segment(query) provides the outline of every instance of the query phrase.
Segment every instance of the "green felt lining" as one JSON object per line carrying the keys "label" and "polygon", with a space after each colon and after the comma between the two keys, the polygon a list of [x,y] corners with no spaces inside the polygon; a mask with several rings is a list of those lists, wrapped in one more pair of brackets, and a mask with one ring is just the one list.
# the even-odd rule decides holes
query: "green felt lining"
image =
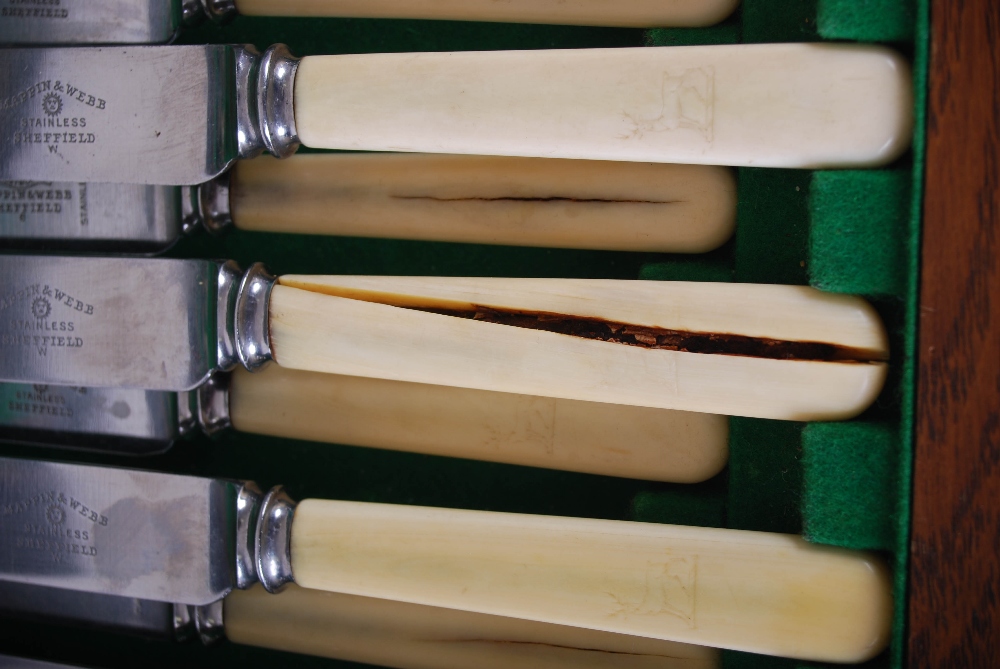
{"label": "green felt lining", "polygon": [[811,285],[826,291],[870,295],[901,295],[905,292],[907,280],[906,268],[908,247],[900,242],[906,238],[909,221],[911,178],[910,169],[820,172],[814,174],[810,188],[809,272]]}
{"label": "green felt lining", "polygon": [[[826,291],[865,295],[877,307],[889,331],[893,359],[888,387],[871,410],[855,421],[804,425],[742,418],[731,418],[730,463],[727,472],[726,527],[803,533],[811,541],[850,548],[882,551],[894,569],[895,615],[889,651],[864,666],[901,668],[904,660],[906,581],[909,528],[919,235],[922,191],[924,110],[929,14],[927,0],[744,0],[741,18],[742,42],[806,41],[816,39],[897,42],[913,40],[916,128],[912,153],[887,169],[827,171],[740,169],[738,226],[734,241],[712,257],[712,275],[741,282],[809,284]],[[801,662],[727,651],[723,656],[726,669],[833,667],[819,663]],[[642,279],[702,280],[683,260],[670,258],[642,268]],[[666,523],[670,514],[660,508],[671,502],[669,495],[643,494],[646,514]],[[650,44],[681,44],[675,30],[651,32]]]}
{"label": "green felt lining", "polygon": [[914,0],[818,0],[817,15],[818,34],[825,39],[837,39],[872,42],[912,41],[916,30],[917,4]]}

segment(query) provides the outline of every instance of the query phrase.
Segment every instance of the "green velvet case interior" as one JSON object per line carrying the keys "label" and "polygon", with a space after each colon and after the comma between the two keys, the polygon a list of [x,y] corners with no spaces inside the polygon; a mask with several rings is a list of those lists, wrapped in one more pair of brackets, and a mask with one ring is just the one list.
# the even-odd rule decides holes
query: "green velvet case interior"
{"label": "green velvet case interior", "polygon": [[[295,498],[320,497],[804,533],[812,541],[882,552],[895,569],[896,617],[890,649],[865,667],[902,667],[910,487],[920,207],[923,158],[923,117],[928,36],[928,0],[745,0],[742,9],[722,25],[707,29],[633,30],[410,21],[241,19],[223,28],[208,26],[183,33],[183,42],[287,43],[296,55],[388,51],[559,48],[830,40],[886,42],[911,58],[914,68],[917,129],[912,151],[887,169],[860,171],[739,169],[739,226],[734,240],[716,252],[701,256],[613,253],[233,232],[217,238],[202,235],[186,239],[170,253],[177,257],[231,257],[244,265],[263,260],[274,272],[623,278],[811,284],[824,290],[862,294],[875,304],[891,333],[893,373],[876,405],[854,422],[805,424],[740,418],[731,419],[731,460],[726,472],[696,486],[664,484],[229,433],[215,439],[200,436],[181,443],[164,456],[141,460],[3,446],[0,453],[122,464],[177,472],[256,480],[264,487],[283,482]],[[100,667],[234,667],[238,666],[351,667],[360,665],[227,644],[208,650],[196,644],[163,644],[106,634],[20,623],[0,625],[0,650]],[[811,667],[819,665],[727,651],[725,667]]]}

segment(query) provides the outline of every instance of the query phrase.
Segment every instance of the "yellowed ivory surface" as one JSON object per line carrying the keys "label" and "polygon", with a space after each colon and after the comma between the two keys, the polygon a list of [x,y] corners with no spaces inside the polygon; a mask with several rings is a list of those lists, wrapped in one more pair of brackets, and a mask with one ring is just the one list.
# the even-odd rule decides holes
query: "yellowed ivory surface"
{"label": "yellowed ivory surface", "polygon": [[297,507],[292,532],[292,560],[296,581],[305,587],[534,620],[768,654],[825,661],[854,662],[870,658],[885,646],[892,615],[891,585],[886,568],[871,555],[809,544],[797,536],[719,529],[322,500],[305,500]]}
{"label": "yellowed ivory surface", "polygon": [[254,375],[239,368],[234,372],[230,389],[230,411],[234,426],[241,431],[317,441],[356,445],[642,479],[689,483],[704,480],[720,472],[728,457],[728,421],[724,416],[512,394],[293,370],[272,365]]}
{"label": "yellowed ivory surface", "polygon": [[232,642],[403,669],[682,669],[715,669],[720,666],[718,650],[699,646],[406,603],[306,589],[292,585],[278,595],[270,595],[259,586],[247,591],[234,590],[224,601],[225,634]]}
{"label": "yellowed ivory surface", "polygon": [[295,84],[295,118],[299,136],[306,146],[339,149],[524,156],[800,168],[867,166],[889,163],[908,147],[912,125],[911,80],[908,63],[892,51],[879,47],[837,44],[764,44],[531,51],[367,54],[305,57],[301,62]]}
{"label": "yellowed ivory surface", "polygon": [[790,341],[821,342],[888,355],[888,344],[883,325],[875,310],[862,298],[824,292],[805,286],[703,282],[461,277],[322,276],[283,275],[280,284],[326,294],[406,307],[458,309],[485,307],[596,318],[622,323],[693,332],[722,333]]}
{"label": "yellowed ivory surface", "polygon": [[505,0],[501,2],[494,0],[236,0],[239,12],[247,15],[322,16],[486,21],[632,27],[708,26],[722,20],[737,6],[739,0]]}
{"label": "yellowed ivory surface", "polygon": [[285,160],[264,157],[235,164],[231,200],[234,223],[241,229],[296,233],[361,236],[531,246],[634,251],[700,253],[716,248],[730,237],[735,223],[736,199],[735,180],[730,169],[704,166],[483,156],[375,153],[302,154]]}
{"label": "yellowed ivory surface", "polygon": [[275,360],[282,366],[296,369],[588,401],[791,420],[831,420],[849,418],[864,410],[875,399],[885,379],[885,363],[823,362],[714,355],[650,349],[471,320],[308,292],[277,284],[271,294],[271,340]]}

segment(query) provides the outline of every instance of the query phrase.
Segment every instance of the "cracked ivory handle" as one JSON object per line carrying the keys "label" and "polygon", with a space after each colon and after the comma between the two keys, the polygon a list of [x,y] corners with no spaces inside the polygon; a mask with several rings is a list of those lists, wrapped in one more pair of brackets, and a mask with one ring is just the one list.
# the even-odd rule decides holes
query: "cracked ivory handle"
{"label": "cracked ivory handle", "polygon": [[885,646],[892,617],[891,585],[887,569],[872,555],[810,544],[796,536],[746,531],[326,500],[305,500],[298,505],[292,525],[291,558],[296,583],[304,587],[653,638],[819,661],[858,662],[874,656]]}
{"label": "cracked ivory handle", "polygon": [[226,597],[224,614],[226,637],[237,643],[402,669],[515,669],[522,666],[534,669],[716,669],[721,665],[718,650],[686,644],[372,598],[305,589],[292,584],[278,595],[271,595],[258,586],[246,591],[236,590]]}
{"label": "cracked ivory handle", "polygon": [[338,443],[649,480],[691,483],[705,480],[720,472],[728,457],[728,420],[723,416],[540,397],[284,369],[273,365],[257,373],[235,370],[230,385],[230,412],[234,427],[240,431],[323,442]]}
{"label": "cracked ivory handle", "polygon": [[739,0],[619,0],[613,3],[606,0],[449,0],[281,0],[236,0],[238,11],[245,15],[273,16],[397,18],[477,21],[630,27],[688,27],[707,26],[721,21],[735,9]]}
{"label": "cracked ivory handle", "polygon": [[733,173],[725,168],[685,165],[452,155],[339,153],[297,155],[283,161],[265,157],[235,164],[231,200],[234,223],[241,229],[263,231],[604,250],[698,253],[714,249],[730,238],[735,224],[736,191]]}
{"label": "cracked ivory handle", "polygon": [[[881,390],[887,371],[888,344],[879,316],[863,299],[797,286],[680,282],[596,280],[284,275],[277,280],[270,297],[270,336],[275,362],[286,368],[509,393],[707,413],[791,420],[837,420],[855,416],[869,406]],[[437,308],[474,309],[482,307],[526,314],[582,316],[605,321],[694,333],[719,333],[794,342],[819,342],[867,353],[869,362],[774,358],[688,352],[624,344],[419,310]]]}
{"label": "cracked ivory handle", "polygon": [[880,165],[892,161],[908,147],[912,125],[912,98],[909,66],[900,56],[882,47],[833,44],[767,44],[675,47],[311,56],[300,61],[294,94],[296,130],[305,146],[335,149],[522,156],[796,168],[821,168]]}

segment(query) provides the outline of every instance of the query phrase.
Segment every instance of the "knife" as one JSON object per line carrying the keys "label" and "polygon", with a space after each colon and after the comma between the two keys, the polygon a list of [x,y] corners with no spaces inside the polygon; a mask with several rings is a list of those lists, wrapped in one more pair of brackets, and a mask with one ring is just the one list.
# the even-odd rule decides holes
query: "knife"
{"label": "knife", "polygon": [[707,647],[365,597],[304,589],[291,584],[276,597],[258,586],[231,592],[222,602],[197,607],[0,581],[0,617],[91,628],[157,639],[185,641],[196,636],[209,645],[224,636],[240,644],[405,669],[500,669],[527,666],[543,669],[575,669],[582,666],[594,669],[714,669],[720,666],[719,651]]}
{"label": "knife", "polygon": [[909,65],[894,52],[879,47],[833,44],[776,44],[600,49],[333,55],[296,59],[280,44],[260,55],[251,47],[213,45],[12,49],[0,51],[0,67],[10,75],[0,80],[0,180],[194,185],[215,178],[236,158],[250,158],[266,150],[279,157],[292,154],[300,143],[316,148],[807,168],[880,165],[895,159],[908,146],[912,124]]}
{"label": "knife", "polygon": [[147,455],[165,452],[174,441],[199,426],[210,435],[234,425],[239,431],[320,442],[337,443],[648,480],[695,483],[719,474],[728,459],[728,421],[724,416],[604,403],[538,397],[285,369],[272,364],[254,375],[238,367],[231,376],[216,373],[196,391],[176,393],[116,388],[79,388],[49,385],[0,383],[0,439],[131,455]]}
{"label": "knife", "polygon": [[171,40],[182,25],[189,25],[207,17],[220,22],[231,20],[237,14],[253,16],[351,17],[433,19],[630,27],[707,26],[722,20],[734,10],[739,0],[673,0],[669,1],[629,0],[610,5],[592,0],[521,0],[500,3],[488,0],[413,1],[409,0],[327,0],[295,2],[212,0],[60,0],[52,5],[12,3],[0,9],[0,44],[111,43],[163,43]]}
{"label": "knife", "polygon": [[735,225],[736,185],[730,169],[706,166],[526,158],[406,154],[339,153],[298,155],[282,162],[266,156],[236,164],[231,170],[196,188],[121,184],[30,182],[0,182],[0,239],[28,248],[145,253],[163,251],[185,232],[202,226],[216,233],[232,224],[244,230],[608,250],[699,253],[715,249],[730,237]]}
{"label": "knife", "polygon": [[272,360],[284,368],[526,395],[700,412],[793,420],[835,420],[862,412],[878,395],[887,372],[888,345],[880,318],[864,300],[799,286],[604,280],[332,276],[271,276],[257,263],[242,276],[234,264],[196,260],[9,256],[0,258],[0,347],[0,382],[181,391],[199,386],[213,371],[231,369],[239,363],[252,371]]}
{"label": "knife", "polygon": [[721,529],[314,499],[295,504],[279,485],[263,496],[253,483],[111,468],[2,458],[0,472],[0,580],[201,606],[258,582],[271,592],[293,581],[306,588],[801,659],[848,662],[871,658],[885,646],[892,619],[890,573],[874,555],[807,543],[798,536]]}

